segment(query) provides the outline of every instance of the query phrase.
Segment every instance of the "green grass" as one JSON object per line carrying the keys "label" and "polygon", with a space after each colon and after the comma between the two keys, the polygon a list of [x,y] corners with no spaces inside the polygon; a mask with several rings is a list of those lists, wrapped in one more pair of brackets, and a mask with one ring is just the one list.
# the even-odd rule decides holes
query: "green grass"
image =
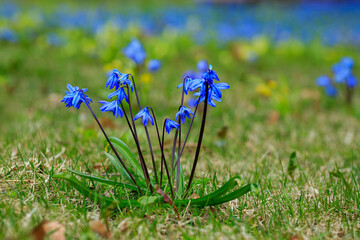
{"label": "green grass", "polygon": [[[268,239],[289,239],[295,236],[314,239],[330,239],[337,238],[356,239],[360,237],[359,187],[360,97],[356,95],[353,107],[347,107],[341,98],[335,100],[326,98],[314,85],[314,78],[330,71],[331,64],[346,55],[352,56],[358,49],[350,47],[326,48],[313,44],[295,54],[289,49],[281,51],[273,47],[254,64],[247,63],[235,57],[232,53],[233,46],[215,47],[216,43],[199,46],[194,45],[185,38],[171,42],[176,48],[163,56],[163,68],[155,75],[151,85],[139,84],[142,90],[140,97],[145,104],[154,107],[159,119],[173,117],[180,101],[180,90],[175,89],[183,72],[190,68],[195,68],[196,61],[205,58],[213,65],[221,80],[230,84],[230,90],[224,91],[223,101],[215,109],[210,107],[201,155],[196,175],[195,194],[202,195],[215,189],[232,176],[239,175],[244,183],[257,183],[261,189],[232,202],[211,208],[181,208],[179,220],[171,208],[144,207],[139,209],[119,209],[109,214],[108,220],[114,239],[177,238],[239,239],[243,238]],[[65,171],[67,167],[96,175],[116,172],[104,154],[104,139],[87,109],[83,107],[78,111],[66,109],[60,102],[67,83],[89,88],[89,95],[95,100],[92,106],[98,106],[97,101],[105,98],[109,92],[105,90],[103,60],[90,57],[80,52],[70,56],[58,48],[40,48],[40,44],[31,47],[1,43],[0,73],[7,78],[0,86],[1,135],[0,145],[0,239],[27,239],[33,228],[43,220],[56,220],[65,226],[68,239],[99,239],[89,226],[91,220],[102,218],[104,211],[96,204],[84,198],[75,190],[63,181],[51,179],[56,172]],[[95,111],[107,124],[106,129],[111,136],[123,137],[134,151],[135,147],[129,135],[124,119],[115,119]],[[195,123],[188,150],[182,159],[187,182],[190,173],[200,121]],[[275,90],[270,98],[261,97],[255,91],[256,85],[265,79],[272,79],[288,91]],[[289,157],[294,150],[297,154],[292,172],[293,177],[288,173]],[[149,50],[156,45],[159,38],[145,38],[144,43]],[[100,192],[113,191],[104,186],[87,182],[88,186]],[[145,133],[140,132],[141,143],[146,146]],[[223,138],[219,133],[225,126],[228,130]],[[115,57],[124,62],[124,58],[119,54]],[[118,228],[125,223],[127,229]],[[169,138],[167,146],[171,145]],[[342,174],[337,173],[337,167]]]}

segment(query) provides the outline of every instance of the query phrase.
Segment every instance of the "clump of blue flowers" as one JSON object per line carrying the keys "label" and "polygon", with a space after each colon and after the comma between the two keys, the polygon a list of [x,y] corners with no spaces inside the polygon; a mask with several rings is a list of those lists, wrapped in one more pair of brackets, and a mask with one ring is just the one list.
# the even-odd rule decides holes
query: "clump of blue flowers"
{"label": "clump of blue flowers", "polygon": [[345,97],[348,104],[352,103],[354,89],[358,84],[358,79],[354,76],[353,72],[354,64],[354,60],[349,57],[344,57],[339,62],[334,64],[332,68],[332,73],[333,73],[332,77],[325,75],[321,76],[316,79],[316,83],[319,87],[323,87],[327,95],[332,97],[336,97],[339,93],[338,89],[340,85],[345,85]]}
{"label": "clump of blue flowers", "polygon": [[[158,193],[163,200],[171,205],[181,205],[191,204],[202,206],[219,204],[240,197],[251,190],[250,184],[229,194],[222,196],[234,186],[235,177],[214,193],[194,201],[185,198],[189,195],[194,177],[196,168],[199,158],[205,127],[208,105],[215,107],[215,101],[220,102],[223,95],[222,90],[229,89],[229,85],[220,81],[219,77],[210,64],[206,69],[203,63],[199,64],[204,71],[198,79],[193,79],[189,76],[183,77],[181,98],[177,113],[172,116],[176,119],[165,118],[160,126],[156,117],[154,109],[148,106],[142,106],[134,78],[131,74],[122,73],[118,70],[114,69],[108,77],[105,86],[113,91],[108,97],[111,101],[100,101],[100,112],[110,112],[116,117],[125,118],[136,146],[137,157],[133,154],[128,146],[118,138],[108,136],[95,114],[90,104],[92,100],[84,93],[88,90],[69,85],[62,102],[68,107],[74,107],[79,109],[82,103],[88,108],[106,138],[107,144],[112,150],[114,156],[106,152],[106,155],[122,175],[123,181],[116,184],[135,192],[139,195],[144,197],[149,194],[156,198],[154,194]],[[190,176],[187,180],[187,187],[183,171],[181,158],[194,122],[197,117],[198,107],[203,101],[204,107],[198,139]],[[193,110],[184,106],[184,96],[192,92],[197,98]],[[114,181],[88,175],[72,170],[68,170],[76,175],[97,181],[114,185]],[[82,192],[86,191],[73,176],[65,175],[56,175],[56,177],[64,179],[70,182]],[[161,156],[156,155],[153,150],[154,143],[150,137],[149,131],[155,131],[157,137],[156,141],[161,151]],[[171,153],[167,154],[164,149],[165,140],[173,131],[172,137],[173,141]],[[141,120],[141,127],[145,129],[147,146],[142,145],[141,137],[138,133],[140,127],[136,120]],[[107,202],[114,204],[114,200],[92,193],[87,195],[91,197],[95,196]],[[130,200],[121,200],[117,199],[115,204],[128,206]],[[138,56],[128,53],[134,60],[141,62],[143,53]],[[140,51],[141,48],[136,41],[131,47]],[[151,161],[145,158],[145,151],[150,152]],[[137,109],[133,109],[132,98],[136,101],[135,105]],[[130,202],[133,206],[139,202]]]}
{"label": "clump of blue flowers", "polygon": [[[147,55],[145,49],[141,43],[138,39],[134,38],[124,49],[123,47],[123,53],[124,55],[135,63],[137,67],[137,69],[141,68],[142,65],[144,65]],[[152,59],[147,62],[147,67],[148,71],[153,72],[155,72],[159,70],[161,66],[161,62],[156,59]]]}

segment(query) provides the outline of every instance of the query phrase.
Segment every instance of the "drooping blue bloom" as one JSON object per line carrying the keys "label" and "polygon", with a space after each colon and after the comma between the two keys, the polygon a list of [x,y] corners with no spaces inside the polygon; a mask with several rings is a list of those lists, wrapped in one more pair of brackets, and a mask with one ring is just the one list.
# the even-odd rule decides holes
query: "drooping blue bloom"
{"label": "drooping blue bloom", "polygon": [[107,98],[112,99],[115,95],[119,101],[122,102],[124,98],[129,104],[129,99],[123,87],[120,87],[120,88],[107,96],[109,97]]}
{"label": "drooping blue bloom", "polygon": [[328,76],[324,75],[319,77],[316,80],[316,85],[321,87],[325,87],[329,85],[331,85],[331,80]]}
{"label": "drooping blue bloom", "polygon": [[180,126],[181,125],[176,122],[172,120],[168,119],[166,119],[165,124],[165,128],[167,133],[169,134],[172,128],[176,129],[177,130],[178,130]]}
{"label": "drooping blue bloom", "polygon": [[66,107],[74,107],[78,109],[79,109],[82,102],[84,102],[86,106],[87,105],[86,100],[89,102],[92,102],[92,100],[86,95],[82,92],[85,92],[89,89],[81,89],[80,91],[79,87],[76,86],[74,87],[69,84],[67,84],[68,91],[65,90],[66,95],[64,97],[61,102],[64,102],[66,105]]}
{"label": "drooping blue bloom", "polygon": [[179,111],[176,113],[175,118],[177,120],[178,120],[179,116],[181,121],[184,125],[185,121],[185,118],[189,118],[190,119],[192,114],[195,118],[195,116],[192,111],[188,108],[187,107],[181,106]]}
{"label": "drooping blue bloom", "polygon": [[132,93],[133,89],[133,86],[131,81],[129,78],[129,74],[122,73],[116,69],[114,69],[109,75],[108,79],[106,83],[106,87],[110,87],[108,88],[111,89],[115,87],[115,91],[116,90],[120,88],[120,86],[125,85],[129,86],[131,90]]}
{"label": "drooping blue bloom", "polygon": [[[187,95],[190,89],[191,84],[192,86],[193,79],[189,78],[191,77],[186,77],[185,82],[184,93]],[[183,83],[182,83],[178,85],[177,88],[183,87]]]}
{"label": "drooping blue bloom", "polygon": [[208,67],[208,62],[205,60],[201,60],[197,63],[197,67],[198,71],[202,72],[200,73],[205,73],[207,71]]}
{"label": "drooping blue bloom", "polygon": [[107,111],[112,112],[115,117],[117,118],[119,115],[122,119],[123,115],[123,112],[120,106],[120,102],[119,100],[115,100],[110,102],[104,101],[99,101],[100,104],[102,104],[104,105],[100,107],[101,112],[105,112]]}
{"label": "drooping blue bloom", "polygon": [[205,100],[206,94],[206,82],[208,82],[208,104],[213,107],[217,106],[216,105],[214,101],[222,102],[221,101],[222,94],[220,90],[222,90],[229,89],[229,85],[226,83],[215,83],[214,84],[213,79],[219,80],[219,79],[215,71],[212,70],[212,66],[210,64],[208,71],[204,74],[202,79],[197,79],[193,80],[189,88],[190,91],[194,91],[199,88],[201,90],[193,95],[199,97],[196,102],[196,103],[200,103]]}
{"label": "drooping blue bloom", "polygon": [[153,59],[149,61],[147,65],[147,67],[150,72],[154,72],[158,70],[161,66],[161,62],[160,61],[156,59]]}
{"label": "drooping blue bloom", "polygon": [[144,119],[142,121],[142,122],[145,127],[146,127],[150,119],[151,124],[154,125],[154,121],[153,118],[149,112],[149,111],[148,107],[144,107],[143,109],[138,112],[134,118],[134,120],[136,120],[140,118]]}
{"label": "drooping blue bloom", "polygon": [[139,65],[143,63],[146,57],[146,53],[144,49],[139,40],[135,39],[133,39],[128,46],[123,49],[123,53],[130,59],[134,61],[135,63]]}
{"label": "drooping blue bloom", "polygon": [[206,71],[203,75],[203,79],[207,80],[211,85],[213,81],[213,79],[214,79],[218,81],[220,80],[217,75],[217,73],[213,70],[212,69],[212,65],[209,65],[209,67],[208,71]]}

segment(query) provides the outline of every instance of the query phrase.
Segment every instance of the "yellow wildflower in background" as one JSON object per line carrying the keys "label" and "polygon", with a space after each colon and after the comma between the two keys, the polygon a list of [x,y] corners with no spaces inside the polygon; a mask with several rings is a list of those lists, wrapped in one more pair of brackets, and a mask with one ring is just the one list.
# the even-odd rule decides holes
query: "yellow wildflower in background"
{"label": "yellow wildflower in background", "polygon": [[272,93],[272,90],[276,88],[277,85],[275,81],[271,80],[267,80],[265,83],[261,83],[256,85],[255,90],[257,93],[265,97],[270,97]]}
{"label": "yellow wildflower in background", "polygon": [[149,73],[145,73],[141,75],[140,80],[142,83],[146,84],[150,84],[152,82],[153,78],[151,74]]}

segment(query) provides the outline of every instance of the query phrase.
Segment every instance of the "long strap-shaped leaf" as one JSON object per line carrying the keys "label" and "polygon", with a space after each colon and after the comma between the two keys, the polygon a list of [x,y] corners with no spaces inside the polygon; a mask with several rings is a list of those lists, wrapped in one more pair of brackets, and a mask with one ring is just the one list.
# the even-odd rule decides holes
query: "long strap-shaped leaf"
{"label": "long strap-shaped leaf", "polygon": [[82,194],[86,197],[90,198],[92,201],[101,203],[108,206],[108,205],[112,205],[117,206],[121,208],[131,206],[137,207],[141,205],[140,204],[139,202],[135,200],[124,200],[118,199],[116,200],[112,198],[101,195],[100,194],[96,192],[91,190],[79,181],[76,177],[69,173],[63,172],[59,172],[61,173],[57,173],[52,177],[65,180]]}
{"label": "long strap-shaped leaf", "polygon": [[141,178],[142,178],[143,182],[145,180],[140,163],[137,161],[135,156],[131,151],[129,147],[122,141],[119,139],[115,137],[109,137],[109,138],[111,142],[121,153],[129,162],[135,170],[137,176]]}
{"label": "long strap-shaped leaf", "polygon": [[[84,178],[92,180],[98,182],[103,183],[114,186],[123,186],[123,187],[131,190],[138,191],[138,188],[134,185],[129,184],[116,181],[103,178],[94,176],[79,172],[78,171],[67,168],[67,170],[74,174]],[[142,191],[144,192],[148,192],[148,190],[146,189],[141,188]]]}
{"label": "long strap-shaped leaf", "polygon": [[222,197],[214,198],[209,198],[206,196],[202,198],[196,199],[179,200],[175,201],[175,205],[188,205],[190,202],[190,205],[195,206],[205,207],[206,206],[213,206],[227,202],[231,201],[244,195],[251,191],[253,185],[257,186],[253,184],[248,184],[238,189],[233,192]]}
{"label": "long strap-shaped leaf", "polygon": [[[176,200],[174,202],[175,205],[180,206],[189,205],[203,207],[208,206],[212,206],[224,203],[233,200],[242,196],[246,194],[251,191],[253,187],[257,187],[257,184],[248,184],[235,191],[224,196],[223,195],[232,189],[236,184],[235,180],[239,177],[233,177],[229,181],[216,191],[208,195],[201,198],[196,199]],[[140,202],[136,200],[125,200],[117,199],[117,200],[107,197],[101,195],[89,189],[80,182],[72,175],[69,173],[61,172],[63,173],[57,173],[52,177],[63,179],[67,181],[75,188],[86,197],[88,197],[96,202],[101,202],[107,205],[112,205],[117,206],[121,208],[130,206],[137,207],[141,206]]]}

